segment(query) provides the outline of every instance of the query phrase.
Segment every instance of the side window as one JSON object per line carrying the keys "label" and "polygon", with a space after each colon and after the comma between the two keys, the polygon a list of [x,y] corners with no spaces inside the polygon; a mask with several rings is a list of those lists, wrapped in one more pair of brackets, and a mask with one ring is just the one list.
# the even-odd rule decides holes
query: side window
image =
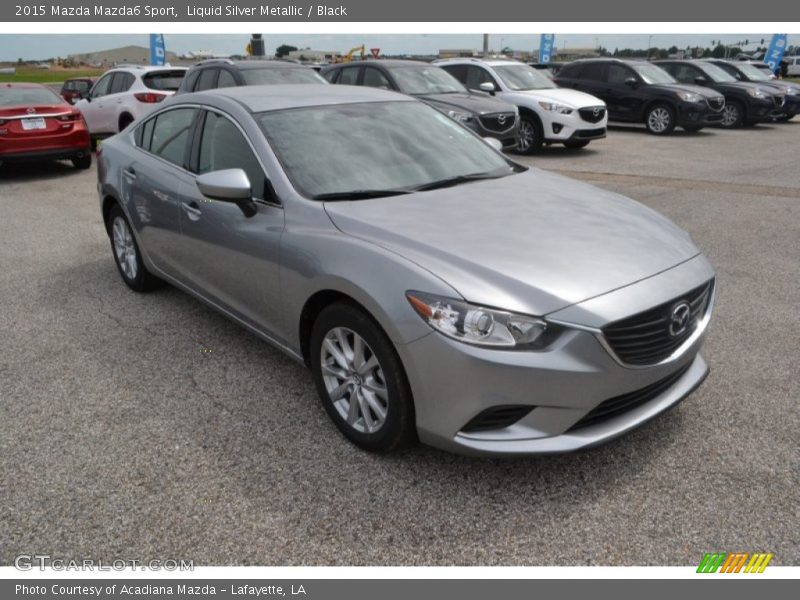
{"label": "side window", "polygon": [[378,88],[391,89],[391,86],[388,80],[381,71],[373,67],[366,67],[364,72],[363,83],[364,86],[374,87]]}
{"label": "side window", "polygon": [[265,191],[265,174],[252,149],[237,126],[229,118],[208,111],[200,142],[200,151],[198,169],[199,174],[220,170],[235,168],[240,168],[244,170],[251,182],[253,198],[264,199]]}
{"label": "side window", "polygon": [[624,66],[616,64],[611,64],[608,68],[608,76],[607,81],[611,84],[624,84],[626,80],[635,76],[631,70]]}
{"label": "side window", "polygon": [[466,82],[466,67],[463,65],[449,65],[447,66],[443,66],[444,69],[463,84]]}
{"label": "side window", "polygon": [[139,147],[149,151],[151,143],[152,135],[156,118],[151,118],[141,125],[138,129],[136,136],[136,142]]}
{"label": "side window", "polygon": [[196,114],[196,108],[179,108],[161,113],[154,119],[155,123],[153,127],[152,138],[150,145],[150,152],[178,166],[183,166],[186,147],[193,120]]}
{"label": "side window", "polygon": [[135,78],[132,74],[123,72],[116,73],[112,82],[108,93],[111,94],[121,93],[126,91],[133,85]]}
{"label": "side window", "polygon": [[669,71],[679,82],[695,84],[696,78],[703,76],[703,73],[689,65],[680,64],[682,65],[675,65],[673,69]]}
{"label": "side window", "polygon": [[203,69],[200,75],[194,91],[200,91],[212,89],[216,86],[216,84],[218,69],[214,68]]}
{"label": "side window", "polygon": [[188,92],[194,91],[195,86],[197,82],[200,72],[196,70],[190,71],[186,77],[184,89]]}
{"label": "side window", "polygon": [[497,84],[487,70],[481,67],[471,65],[467,67],[467,75],[466,88],[476,90],[480,88],[480,84],[487,82],[492,83],[497,88]]}
{"label": "side window", "polygon": [[360,67],[347,67],[342,69],[341,68],[341,73],[337,82],[338,84],[351,85],[356,85],[359,71]]}
{"label": "side window", "polygon": [[234,87],[237,86],[236,81],[230,71],[226,69],[220,69],[216,88]]}
{"label": "side window", "polygon": [[336,83],[336,79],[338,74],[339,74],[340,70],[336,69],[332,69],[321,74],[328,82],[332,83]]}
{"label": "side window", "polygon": [[92,90],[91,95],[92,98],[102,97],[108,94],[109,87],[112,79],[115,73],[109,73],[101,78],[96,84]]}
{"label": "side window", "polygon": [[585,80],[598,81],[603,81],[606,68],[606,65],[602,63],[589,63],[584,65],[580,73],[580,78]]}

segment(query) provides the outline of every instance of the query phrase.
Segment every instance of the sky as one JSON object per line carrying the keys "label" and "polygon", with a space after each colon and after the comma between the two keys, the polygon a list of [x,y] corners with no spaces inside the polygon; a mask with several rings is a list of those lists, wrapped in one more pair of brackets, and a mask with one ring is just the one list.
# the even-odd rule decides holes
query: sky
{"label": "sky", "polygon": [[[316,34],[311,35],[293,34],[265,34],[267,54],[272,54],[278,45],[287,44],[302,48],[344,52],[363,43],[369,48],[378,47],[385,54],[436,54],[441,48],[459,48],[481,50],[483,37],[479,34]],[[0,34],[0,61],[33,60],[108,49],[129,45],[149,46],[148,36],[143,34]],[[709,46],[712,40],[720,39],[729,44],[747,39],[751,41],[751,49],[755,49],[752,41],[759,42],[762,37],[769,41],[771,34],[740,35],[698,35],[664,34],[652,35],[622,34],[578,35],[560,34],[556,36],[557,47],[595,47],[600,44],[612,51],[616,48],[646,48],[651,37],[652,46],[665,47]],[[167,50],[181,54],[189,52],[208,51],[218,54],[243,54],[250,35],[221,34],[217,35],[165,34]],[[491,34],[489,48],[498,50],[506,46],[516,50],[538,50],[539,34]],[[800,45],[800,35],[789,35],[789,45]]]}

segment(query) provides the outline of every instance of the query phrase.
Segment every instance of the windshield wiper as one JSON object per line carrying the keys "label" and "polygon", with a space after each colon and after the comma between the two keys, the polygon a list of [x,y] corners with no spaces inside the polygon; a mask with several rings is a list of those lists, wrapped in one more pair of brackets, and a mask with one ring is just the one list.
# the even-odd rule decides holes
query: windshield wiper
{"label": "windshield wiper", "polygon": [[431,182],[413,188],[414,191],[425,191],[449,187],[473,181],[488,179],[495,179],[503,177],[511,173],[506,173],[498,174],[496,173],[487,172],[485,173],[477,173],[457,176]]}
{"label": "windshield wiper", "polygon": [[334,192],[318,194],[311,198],[315,200],[331,201],[344,200],[357,200],[392,196],[411,193],[410,190],[402,189],[367,190],[356,190],[341,192]]}

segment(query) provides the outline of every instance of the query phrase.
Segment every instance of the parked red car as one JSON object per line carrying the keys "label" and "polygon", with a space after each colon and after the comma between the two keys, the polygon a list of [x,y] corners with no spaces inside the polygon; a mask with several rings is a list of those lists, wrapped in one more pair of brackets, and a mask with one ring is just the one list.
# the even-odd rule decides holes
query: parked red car
{"label": "parked red car", "polygon": [[21,83],[0,83],[0,163],[23,160],[69,159],[77,169],[88,169],[91,165],[91,154],[89,133],[81,113],[44,85]]}
{"label": "parked red car", "polygon": [[61,97],[69,103],[73,104],[88,94],[94,83],[94,79],[90,78],[73,78],[65,81],[62,86],[60,93]]}

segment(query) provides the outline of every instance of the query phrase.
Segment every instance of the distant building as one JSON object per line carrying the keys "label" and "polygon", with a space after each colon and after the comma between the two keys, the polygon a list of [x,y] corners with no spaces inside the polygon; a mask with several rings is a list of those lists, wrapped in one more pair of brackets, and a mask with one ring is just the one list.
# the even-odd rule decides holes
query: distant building
{"label": "distant building", "polygon": [[341,57],[341,53],[336,51],[313,50],[308,49],[304,50],[300,50],[290,51],[286,58],[292,60],[296,60],[321,63],[332,63]]}
{"label": "distant building", "polygon": [[[119,64],[137,64],[148,65],[150,61],[150,52],[149,48],[137,46],[127,46],[119,48],[69,55],[69,59],[79,64],[84,64],[102,67],[110,67]],[[173,64],[179,59],[175,53],[166,51],[166,61]]]}
{"label": "distant building", "polygon": [[438,56],[443,59],[448,58],[455,58],[472,57],[477,55],[476,51],[472,49],[440,49]]}

